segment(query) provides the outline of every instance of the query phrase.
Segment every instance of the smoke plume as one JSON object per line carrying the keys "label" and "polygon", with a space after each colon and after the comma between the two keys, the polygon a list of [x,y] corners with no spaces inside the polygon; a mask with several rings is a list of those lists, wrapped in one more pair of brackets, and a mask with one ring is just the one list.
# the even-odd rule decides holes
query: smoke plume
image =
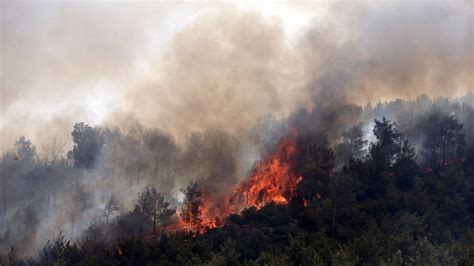
{"label": "smoke plume", "polygon": [[[183,200],[182,190],[190,181],[201,180],[208,195],[216,196],[248,176],[257,161],[274,151],[277,141],[296,128],[301,135],[318,136],[320,143],[337,145],[343,131],[360,124],[365,138],[370,141],[373,119],[385,116],[392,120],[420,145],[415,128],[430,113],[436,111],[455,115],[464,125],[464,135],[471,136],[474,129],[472,122],[474,57],[474,8],[470,1],[432,2],[346,2],[314,3],[253,4],[125,3],[46,3],[2,2],[0,136],[2,156],[0,172],[4,206],[0,222],[0,252],[6,251],[9,244],[23,244],[33,254],[47,240],[61,232],[76,240],[89,226],[92,220],[103,218],[105,205],[113,195],[120,199],[120,214],[135,209],[137,196],[145,187],[154,186],[177,208]],[[92,127],[81,126],[99,137],[92,140],[97,149],[86,170],[74,165],[72,132],[75,122],[84,122]]]}

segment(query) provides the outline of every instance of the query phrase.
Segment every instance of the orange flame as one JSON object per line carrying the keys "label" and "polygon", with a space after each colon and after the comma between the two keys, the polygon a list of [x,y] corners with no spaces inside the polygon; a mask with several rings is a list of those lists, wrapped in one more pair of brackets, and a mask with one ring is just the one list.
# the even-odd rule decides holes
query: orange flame
{"label": "orange flame", "polygon": [[275,153],[265,160],[258,163],[253,174],[234,188],[229,195],[213,198],[204,192],[201,201],[199,209],[200,215],[199,219],[199,224],[195,225],[188,224],[181,219],[178,226],[183,230],[198,233],[204,233],[207,229],[217,227],[223,225],[227,216],[234,213],[238,213],[248,207],[255,207],[259,209],[272,202],[279,204],[287,204],[292,197],[297,186],[303,177],[299,176],[294,173],[294,163],[297,150],[293,137],[288,137],[281,140],[278,144]]}
{"label": "orange flame", "polygon": [[260,208],[273,201],[278,204],[287,204],[289,199],[293,196],[294,190],[299,182],[302,180],[302,176],[294,175],[292,171],[294,158],[296,151],[296,146],[291,138],[285,138],[278,144],[276,152],[267,160],[259,164],[255,173],[245,181],[235,190],[234,197],[239,197],[239,195],[243,195],[247,206],[253,206]]}

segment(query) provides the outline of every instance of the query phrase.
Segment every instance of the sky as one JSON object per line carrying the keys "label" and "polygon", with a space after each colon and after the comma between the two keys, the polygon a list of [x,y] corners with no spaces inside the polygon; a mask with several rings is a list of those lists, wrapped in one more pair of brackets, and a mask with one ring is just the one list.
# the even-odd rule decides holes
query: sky
{"label": "sky", "polygon": [[39,145],[55,137],[69,142],[73,124],[77,122],[126,128],[136,123],[167,130],[179,139],[195,131],[218,128],[237,134],[259,119],[269,115],[284,117],[299,109],[328,104],[337,106],[342,102],[366,103],[401,98],[412,99],[425,92],[433,97],[462,95],[473,90],[473,4],[469,1],[342,1],[296,1],[139,1],[1,1],[1,44],[0,125],[1,151],[8,149],[21,134]]}

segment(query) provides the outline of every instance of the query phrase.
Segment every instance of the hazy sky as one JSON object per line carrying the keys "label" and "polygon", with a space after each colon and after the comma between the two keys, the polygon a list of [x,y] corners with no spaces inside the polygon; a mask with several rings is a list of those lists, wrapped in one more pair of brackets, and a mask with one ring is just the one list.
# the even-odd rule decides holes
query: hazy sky
{"label": "hazy sky", "polygon": [[0,134],[2,150],[8,148],[20,134],[38,143],[57,137],[68,140],[74,122],[125,126],[138,121],[147,126],[164,128],[179,137],[191,132],[215,127],[238,132],[264,115],[285,116],[299,108],[335,100],[361,103],[400,97],[413,98],[424,91],[433,96],[460,95],[473,90],[473,5],[471,1],[430,2],[422,1],[382,2],[351,1],[339,2],[210,2],[206,1],[126,2],[69,1],[63,2],[27,1],[1,1],[1,96]]}

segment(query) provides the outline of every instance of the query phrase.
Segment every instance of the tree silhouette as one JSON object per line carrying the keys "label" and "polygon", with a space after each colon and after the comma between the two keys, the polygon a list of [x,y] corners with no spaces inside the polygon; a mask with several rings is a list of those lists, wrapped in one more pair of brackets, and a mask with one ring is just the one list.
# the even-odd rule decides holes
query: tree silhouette
{"label": "tree silhouette", "polygon": [[104,214],[106,218],[106,222],[108,225],[110,216],[119,211],[120,209],[119,202],[117,198],[114,194],[111,194],[107,201],[105,206],[104,209]]}
{"label": "tree silhouette", "polygon": [[365,152],[364,149],[368,141],[363,139],[364,135],[361,128],[363,124],[359,124],[346,130],[342,134],[342,141],[337,145],[335,150],[336,152],[336,156],[338,160],[338,168],[342,167],[343,165],[348,163],[352,159],[361,159]]}
{"label": "tree silhouette", "polygon": [[415,178],[419,172],[419,168],[416,162],[416,156],[414,148],[412,147],[407,139],[402,140],[402,147],[400,152],[393,166],[393,171],[397,188],[403,191],[407,191],[413,188]]}
{"label": "tree silhouette", "polygon": [[94,166],[95,162],[103,144],[103,140],[98,128],[93,128],[83,123],[78,123],[74,125],[74,128],[71,134],[73,138],[74,143],[73,150],[68,153],[68,157],[72,162],[75,167],[82,168],[90,168]]}
{"label": "tree silhouette", "polygon": [[201,218],[201,212],[200,208],[202,204],[203,191],[200,185],[197,181],[194,181],[189,184],[183,192],[185,194],[184,203],[183,201],[184,207],[181,213],[181,217],[185,223],[189,225],[189,230],[193,231],[197,231],[201,229],[200,226],[202,221]]}

